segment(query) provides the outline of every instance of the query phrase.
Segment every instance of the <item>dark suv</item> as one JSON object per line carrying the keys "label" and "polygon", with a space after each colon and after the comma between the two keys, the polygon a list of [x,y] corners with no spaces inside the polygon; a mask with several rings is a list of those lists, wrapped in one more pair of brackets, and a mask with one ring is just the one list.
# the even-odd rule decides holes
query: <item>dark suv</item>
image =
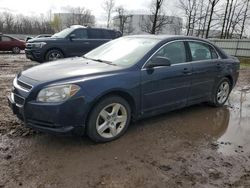
{"label": "dark suv", "polygon": [[106,29],[100,28],[93,28],[81,26],[72,26],[63,30],[60,32],[55,34],[48,38],[36,38],[29,40],[26,44],[25,52],[27,58],[41,63],[47,61],[52,61],[58,59],[67,57],[80,56],[99,46],[104,43],[121,36],[120,32],[113,30]]}

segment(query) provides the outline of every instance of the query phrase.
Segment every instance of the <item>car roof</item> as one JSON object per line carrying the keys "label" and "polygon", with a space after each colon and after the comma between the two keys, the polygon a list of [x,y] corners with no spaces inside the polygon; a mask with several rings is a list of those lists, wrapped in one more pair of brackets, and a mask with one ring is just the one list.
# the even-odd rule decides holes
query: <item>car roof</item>
{"label": "car roof", "polygon": [[185,40],[198,40],[207,42],[211,43],[209,41],[201,38],[191,36],[175,35],[156,35],[150,34],[146,34],[144,35],[133,35],[127,36],[125,37],[134,38],[146,38],[157,39],[161,41],[168,40],[176,40],[180,39]]}

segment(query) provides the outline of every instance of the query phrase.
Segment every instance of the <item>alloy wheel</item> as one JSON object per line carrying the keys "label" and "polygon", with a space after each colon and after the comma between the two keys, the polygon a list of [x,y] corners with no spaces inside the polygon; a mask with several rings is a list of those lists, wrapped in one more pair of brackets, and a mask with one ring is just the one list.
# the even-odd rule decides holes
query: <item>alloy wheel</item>
{"label": "alloy wheel", "polygon": [[49,61],[52,61],[62,58],[61,54],[58,52],[53,52],[49,55],[49,59],[48,57]]}
{"label": "alloy wheel", "polygon": [[96,127],[98,134],[104,138],[112,138],[116,136],[120,133],[121,133],[124,128],[125,128],[128,118],[127,111],[125,107],[121,104],[117,103],[113,103],[103,108],[100,112],[97,118],[96,123]]}
{"label": "alloy wheel", "polygon": [[225,81],[221,83],[218,89],[217,94],[217,100],[219,104],[223,104],[227,99],[230,91],[230,87],[228,82],[226,81]]}

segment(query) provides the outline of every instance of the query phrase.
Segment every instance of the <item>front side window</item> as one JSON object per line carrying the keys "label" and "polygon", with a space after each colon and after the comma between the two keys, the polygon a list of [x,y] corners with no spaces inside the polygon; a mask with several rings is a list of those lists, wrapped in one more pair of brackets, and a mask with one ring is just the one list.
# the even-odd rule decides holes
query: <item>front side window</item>
{"label": "front side window", "polygon": [[193,61],[207,60],[212,59],[217,59],[218,57],[214,49],[208,45],[204,43],[196,42],[189,42],[188,41],[191,52],[192,60]]}
{"label": "front side window", "polygon": [[172,42],[161,48],[153,57],[154,58],[158,56],[168,58],[170,60],[171,64],[177,64],[181,63],[186,62],[186,52],[184,42],[178,41],[176,42]]}
{"label": "front side window", "polygon": [[112,37],[112,31],[107,30],[103,30],[104,38],[107,39],[111,39],[115,37]]}
{"label": "front side window", "polygon": [[73,39],[87,39],[88,37],[87,30],[85,29],[78,29],[76,30],[70,34],[75,34],[75,38]]}

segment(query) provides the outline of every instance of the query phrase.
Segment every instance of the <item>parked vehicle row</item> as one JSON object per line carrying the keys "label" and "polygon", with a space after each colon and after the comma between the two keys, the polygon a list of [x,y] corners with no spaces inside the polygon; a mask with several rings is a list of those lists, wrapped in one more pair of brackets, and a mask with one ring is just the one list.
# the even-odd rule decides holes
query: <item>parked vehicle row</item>
{"label": "parked vehicle row", "polygon": [[27,58],[42,63],[42,62],[51,61],[63,58],[68,57],[80,56],[101,45],[113,39],[120,37],[121,33],[117,31],[113,30],[98,28],[94,28],[75,25],[65,29],[60,32],[55,34],[50,37],[44,38],[36,38],[28,40],[27,42],[25,51]]}
{"label": "parked vehicle row", "polygon": [[25,48],[25,42],[16,38],[6,35],[0,33],[0,51],[10,51],[14,53],[15,54],[19,54],[21,50],[24,50]]}
{"label": "parked vehicle row", "polygon": [[[93,140],[97,142],[107,142],[118,138],[125,133],[131,121],[139,119],[202,102],[208,102],[215,106],[222,106],[227,101],[228,97],[238,78],[239,70],[239,63],[238,59],[230,57],[217,47],[205,40],[192,37],[140,35],[123,37],[108,42],[80,57],[61,60],[36,66],[20,73],[13,81],[13,89],[8,100],[13,111],[27,126],[40,131],[62,134],[86,134]],[[52,37],[48,43],[33,41],[34,48],[42,49],[50,44],[60,44],[77,43],[76,36],[92,36],[85,27],[75,31],[71,28]],[[97,44],[101,44],[104,40],[97,40]],[[88,46],[93,40],[82,39],[89,42]],[[75,51],[71,46],[71,53]],[[51,56],[50,52],[47,56]]]}

